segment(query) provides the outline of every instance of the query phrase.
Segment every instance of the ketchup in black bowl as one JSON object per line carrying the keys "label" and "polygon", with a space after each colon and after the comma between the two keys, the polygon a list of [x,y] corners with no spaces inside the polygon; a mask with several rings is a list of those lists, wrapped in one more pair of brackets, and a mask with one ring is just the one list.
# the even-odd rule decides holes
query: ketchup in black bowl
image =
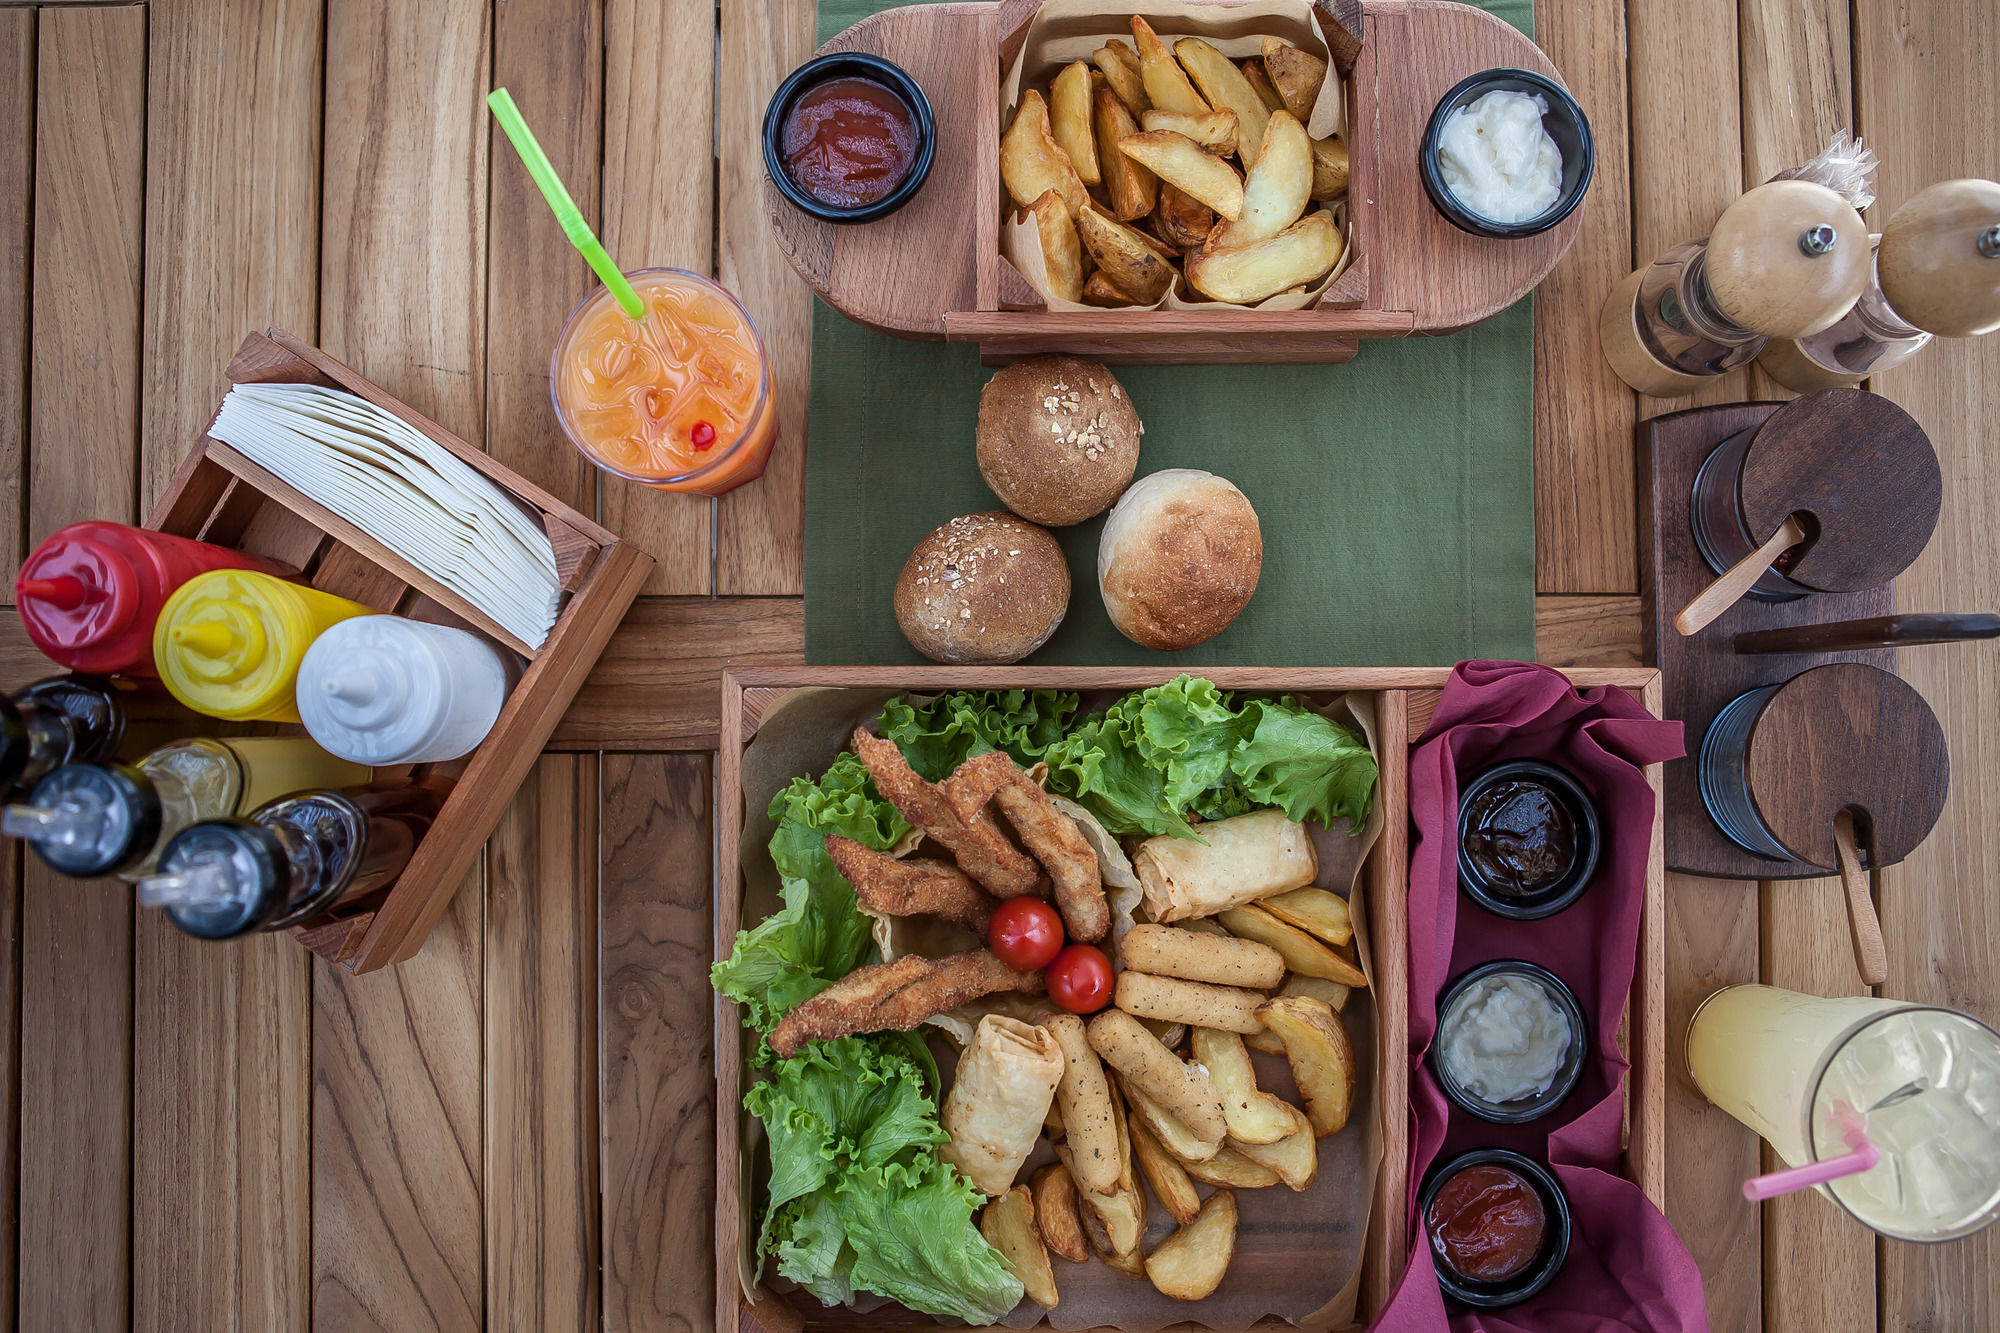
{"label": "ketchup in black bowl", "polygon": [[835,222],[862,222],[884,217],[912,197],[927,176],[935,150],[935,127],[928,101],[915,81],[891,62],[859,53],[837,53],[807,62],[786,79],[768,105],[764,125],[764,149],[767,171],[778,190],[807,213]]}

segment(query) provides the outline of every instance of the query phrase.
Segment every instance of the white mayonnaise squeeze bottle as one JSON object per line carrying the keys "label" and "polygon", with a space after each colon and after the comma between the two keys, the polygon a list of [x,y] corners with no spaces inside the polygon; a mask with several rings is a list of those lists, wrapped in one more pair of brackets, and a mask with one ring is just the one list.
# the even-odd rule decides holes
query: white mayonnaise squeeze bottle
{"label": "white mayonnaise squeeze bottle", "polygon": [[386,615],[370,615],[337,624],[316,638],[300,666],[296,693],[302,722],[319,746],[342,758],[376,767],[453,760],[475,749],[493,727],[516,672],[513,658],[489,642],[463,630]]}

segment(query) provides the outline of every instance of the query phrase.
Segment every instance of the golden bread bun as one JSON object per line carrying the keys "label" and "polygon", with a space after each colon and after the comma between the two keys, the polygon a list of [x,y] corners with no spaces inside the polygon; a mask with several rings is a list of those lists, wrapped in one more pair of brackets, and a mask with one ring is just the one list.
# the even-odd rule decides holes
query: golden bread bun
{"label": "golden bread bun", "polygon": [[1050,533],[1006,511],[988,511],[954,519],[930,533],[915,547],[900,575],[894,593],[895,614],[904,635],[915,649],[936,661],[957,664],[1014,663],[1040,647],[1061,623],[1068,605],[1071,579],[1062,549]]}
{"label": "golden bread bun", "polygon": [[1099,588],[1112,623],[1128,638],[1146,647],[1172,651],[1202,643],[1224,630],[1249,601],[1258,584],[1262,558],[1261,530],[1253,506],[1236,486],[1215,474],[1193,469],[1170,469],[1150,474],[1133,484],[1114,507],[1103,528],[1098,555]]}
{"label": "golden bread bun", "polygon": [[1075,356],[1051,355],[1028,358],[999,370],[981,391],[976,450],[980,473],[1004,505],[1029,521],[1049,526],[1071,526],[1104,511],[1127,488],[1136,469],[1143,426],[1129,397],[1104,364]]}

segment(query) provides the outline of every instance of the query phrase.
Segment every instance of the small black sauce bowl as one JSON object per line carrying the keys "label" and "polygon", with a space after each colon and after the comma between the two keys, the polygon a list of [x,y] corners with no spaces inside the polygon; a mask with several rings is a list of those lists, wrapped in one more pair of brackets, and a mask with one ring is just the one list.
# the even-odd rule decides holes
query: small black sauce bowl
{"label": "small black sauce bowl", "polygon": [[1493,1283],[1470,1281],[1449,1268],[1431,1242],[1431,1255],[1440,1286],[1447,1296],[1467,1307],[1495,1310],[1524,1302],[1548,1287],[1562,1268],[1571,1242],[1572,1218],[1568,1199],[1552,1175],[1544,1166],[1518,1153],[1506,1149],[1490,1148],[1468,1151],[1435,1168],[1427,1175],[1418,1201],[1419,1215],[1427,1219],[1430,1205],[1445,1183],[1464,1168],[1488,1164],[1512,1170],[1527,1180],[1541,1196],[1546,1217],[1542,1249],[1535,1260],[1509,1279]]}
{"label": "small black sauce bowl", "polygon": [[[889,216],[915,196],[931,171],[938,137],[932,108],[921,86],[900,67],[885,59],[865,53],[845,52],[819,56],[799,66],[784,80],[768,102],[762,125],[763,156],[768,176],[783,196],[809,215],[836,223],[863,223]],[[786,169],[782,146],[784,124],[795,100],[815,86],[835,77],[861,77],[885,85],[899,97],[912,114],[916,130],[915,156],[908,175],[890,194],[872,203],[847,209],[821,203],[801,188]]]}
{"label": "small black sauce bowl", "polygon": [[[1555,227],[1581,203],[1594,173],[1594,142],[1586,116],[1574,99],[1560,84],[1538,73],[1514,68],[1494,68],[1471,75],[1454,86],[1434,108],[1421,143],[1418,165],[1425,190],[1439,212],[1461,230],[1489,238],[1516,239],[1535,235]],[[1540,215],[1514,223],[1499,222],[1474,213],[1458,201],[1444,181],[1438,159],[1438,142],[1446,120],[1456,111],[1494,90],[1542,95],[1548,105],[1541,122],[1562,155],[1561,190],[1554,204]]]}
{"label": "small black sauce bowl", "polygon": [[[1526,921],[1547,918],[1567,908],[1582,895],[1594,875],[1599,860],[1602,839],[1596,806],[1584,789],[1568,772],[1547,763],[1527,759],[1500,763],[1477,774],[1461,792],[1458,810],[1458,874],[1461,891],[1483,909],[1502,918]],[[1569,872],[1553,884],[1526,894],[1506,893],[1479,874],[1463,847],[1466,813],[1472,800],[1490,785],[1509,778],[1531,780],[1549,788],[1570,814],[1578,846]]]}
{"label": "small black sauce bowl", "polygon": [[[1430,1063],[1442,1090],[1452,1103],[1477,1119],[1498,1124],[1524,1124],[1543,1117],[1559,1107],[1576,1086],[1590,1053],[1590,1029],[1580,1005],[1566,984],[1548,970],[1528,961],[1507,959],[1485,963],[1462,974],[1447,989],[1437,1008],[1438,1030],[1431,1047]],[[1522,975],[1542,985],[1570,1024],[1571,1044],[1548,1089],[1535,1096],[1505,1103],[1490,1103],[1464,1088],[1451,1073],[1442,1054],[1444,1019],[1460,995],[1481,979],[1498,974]]]}

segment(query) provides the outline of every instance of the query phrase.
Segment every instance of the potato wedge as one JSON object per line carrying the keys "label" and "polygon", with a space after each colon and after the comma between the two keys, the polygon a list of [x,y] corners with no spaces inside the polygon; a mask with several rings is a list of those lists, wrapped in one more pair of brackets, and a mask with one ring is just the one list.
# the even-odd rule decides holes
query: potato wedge
{"label": "potato wedge", "polygon": [[1141,303],[1150,304],[1164,294],[1174,277],[1173,265],[1135,230],[1091,208],[1077,216],[1078,232],[1084,250],[1109,281]]}
{"label": "potato wedge", "polygon": [[1285,995],[1301,995],[1322,1000],[1337,1012],[1343,1011],[1351,995],[1351,988],[1340,983],[1299,973],[1289,975],[1279,993]]}
{"label": "potato wedge", "polygon": [[1312,180],[1311,141],[1302,124],[1288,112],[1275,112],[1269,116],[1261,154],[1257,157],[1244,184],[1244,202],[1241,216],[1217,229],[1208,242],[1216,249],[1232,249],[1276,236],[1299,220],[1307,206]]}
{"label": "potato wedge", "polygon": [[1348,1121],[1355,1098],[1358,1078],[1353,1048],[1339,1016],[1323,1001],[1295,995],[1275,997],[1259,1010],[1269,1027],[1281,1037],[1297,1088],[1306,1102],[1305,1111],[1318,1138],[1337,1133]]}
{"label": "potato wedge", "polygon": [[1111,1193],[1097,1193],[1077,1179],[1070,1152],[1062,1145],[1056,1147],[1058,1157],[1075,1182],[1087,1232],[1093,1220],[1101,1227],[1113,1252],[1121,1255],[1130,1254],[1136,1249],[1143,1234],[1145,1223],[1144,1199],[1135,1186],[1130,1188],[1122,1187]]}
{"label": "potato wedge", "polygon": [[1086,1262],[1090,1253],[1083,1230],[1077,1186],[1065,1166],[1058,1162],[1044,1166],[1033,1175],[1031,1182],[1038,1228],[1044,1244],[1060,1257],[1071,1262]]}
{"label": "potato wedge", "polygon": [[1120,1084],[1132,1117],[1144,1125],[1156,1141],[1176,1159],[1184,1164],[1206,1160],[1215,1156],[1222,1146],[1221,1138],[1211,1141],[1198,1136],[1177,1117],[1121,1077]]}
{"label": "potato wedge", "polygon": [[1215,47],[1199,37],[1187,37],[1176,42],[1173,50],[1198,91],[1212,107],[1234,111],[1240,122],[1239,146],[1245,165],[1253,164],[1259,155],[1270,108],[1266,107],[1243,73]]}
{"label": "potato wedge", "polygon": [[1327,63],[1310,54],[1270,36],[1262,40],[1262,53],[1266,69],[1286,108],[1302,123],[1309,122],[1326,75]]}
{"label": "potato wedge", "polygon": [[1348,900],[1328,890],[1308,886],[1259,900],[1258,905],[1284,921],[1310,933],[1335,946],[1345,946],[1354,936]]}
{"label": "potato wedge", "polygon": [[1106,81],[1108,87],[1132,116],[1136,117],[1150,108],[1136,56],[1123,43],[1108,43],[1093,54],[1092,61]]}
{"label": "potato wedge", "polygon": [[1206,1067],[1221,1097],[1229,1136],[1240,1143],[1262,1145],[1276,1143],[1294,1131],[1296,1125],[1291,1106],[1257,1088],[1255,1073],[1239,1034],[1196,1026],[1192,1038],[1194,1060]]}
{"label": "potato wedge", "polygon": [[1229,1140],[1227,1144],[1251,1160],[1275,1172],[1283,1183],[1295,1192],[1301,1192],[1310,1187],[1316,1177],[1318,1161],[1317,1140],[1311,1123],[1305,1113],[1287,1103],[1279,1102],[1293,1119],[1293,1131],[1273,1144],[1258,1145]]}
{"label": "potato wedge", "polygon": [[1094,1212],[1086,1208],[1083,1213],[1084,1228],[1092,1250],[1107,1267],[1131,1277],[1145,1277],[1144,1258],[1135,1246],[1131,1251],[1120,1253],[1112,1244],[1103,1222]]}
{"label": "potato wedge", "polygon": [[1155,109],[1151,109],[1141,114],[1140,121],[1145,131],[1171,131],[1185,135],[1212,153],[1224,157],[1237,153],[1239,145],[1239,122],[1235,112],[1226,109],[1206,112],[1198,115]]}
{"label": "potato wedge", "polygon": [[1240,1151],[1225,1144],[1215,1156],[1203,1162],[1183,1164],[1190,1176],[1203,1183],[1230,1189],[1254,1189],[1271,1187],[1282,1182],[1276,1172],[1252,1160]]}
{"label": "potato wedge", "polygon": [[1195,90],[1173,54],[1143,17],[1132,15],[1130,25],[1139,58],[1146,95],[1151,105],[1158,108],[1197,114],[1208,111],[1210,107]]}
{"label": "potato wedge", "polygon": [[1244,198],[1242,179],[1228,163],[1210,153],[1185,135],[1172,131],[1150,131],[1118,139],[1119,151],[1150,169],[1154,174],[1214,209],[1223,218],[1233,220],[1241,214]]}
{"label": "potato wedge", "polygon": [[[1253,904],[1221,912],[1219,919],[1232,934],[1266,943],[1281,952],[1290,971],[1323,978],[1356,988],[1366,988],[1367,981],[1360,970],[1320,941]],[[1313,214],[1277,238],[1235,251],[1218,252],[1218,257],[1244,256],[1284,242],[1301,228],[1317,221],[1337,238],[1338,234],[1323,214]],[[1189,262],[1189,278],[1198,290],[1207,291],[1195,272],[1211,254],[1207,251]],[[1245,281],[1226,290],[1261,290],[1261,286]],[[1208,291],[1219,299],[1239,299]],[[1273,286],[1266,295],[1286,288]],[[1242,274],[1231,273],[1232,278],[1240,279]],[[1315,277],[1327,271],[1323,267]]]}
{"label": "potato wedge", "polygon": [[1247,1048],[1266,1054],[1282,1056],[1284,1052],[1282,1041],[1267,1028],[1262,1032],[1244,1035],[1243,1039]]}
{"label": "potato wedge", "polygon": [[1311,197],[1314,201],[1325,202],[1338,198],[1347,191],[1349,179],[1349,156],[1346,144],[1336,135],[1325,139],[1313,140],[1313,182]]}
{"label": "potato wedge", "polygon": [[1058,73],[1050,86],[1049,105],[1053,136],[1068,157],[1080,180],[1087,186],[1101,184],[1101,173],[1093,126],[1092,69],[1084,61],[1075,61]]}
{"label": "potato wedge", "polygon": [[1117,149],[1119,140],[1139,132],[1138,123],[1118,97],[1108,90],[1099,90],[1093,94],[1094,125],[1100,152],[1100,167],[1111,214],[1116,220],[1128,222],[1145,216],[1153,209],[1159,183],[1151,171]]}
{"label": "potato wedge", "polygon": [[989,1203],[981,1214],[979,1225],[982,1236],[1000,1252],[1010,1268],[1021,1281],[1026,1295],[1045,1309],[1055,1308],[1058,1298],[1053,1272],[1036,1220],[1033,1197],[1028,1187],[1016,1185],[1005,1194]]}
{"label": "potato wedge", "polygon": [[1239,68],[1258,97],[1270,111],[1286,109],[1285,104],[1270,81],[1267,71],[1260,57],[1253,57],[1240,62]]}
{"label": "potato wedge", "polygon": [[1199,1301],[1212,1293],[1220,1284],[1232,1260],[1235,1246],[1238,1211],[1233,1195],[1224,1190],[1211,1195],[1195,1218],[1161,1243],[1146,1260],[1145,1273],[1157,1290],[1174,1300]]}
{"label": "potato wedge", "polygon": [[1000,162],[1003,181],[1017,207],[1028,208],[1047,190],[1055,189],[1073,215],[1089,206],[1089,195],[1069,159],[1052,134],[1047,108],[1039,91],[1024,91],[1014,119],[1000,140]]}
{"label": "potato wedge", "polygon": [[1101,270],[1092,273],[1084,285],[1080,299],[1085,304],[1106,308],[1116,308],[1129,307],[1141,304],[1137,299],[1122,291]]}
{"label": "potato wedge", "polygon": [[1200,1201],[1192,1180],[1181,1163],[1161,1145],[1142,1121],[1136,1120],[1129,1125],[1134,1159],[1153,1194],[1179,1226],[1192,1221],[1199,1208]]}
{"label": "potato wedge", "polygon": [[1159,192],[1159,197],[1152,215],[1156,233],[1171,244],[1183,249],[1198,248],[1217,223],[1212,209],[1170,185],[1163,185]]}
{"label": "potato wedge", "polygon": [[1083,258],[1081,246],[1067,208],[1056,190],[1047,190],[1027,210],[1034,217],[1051,293],[1056,297],[1072,302],[1081,300],[1083,283]]}

